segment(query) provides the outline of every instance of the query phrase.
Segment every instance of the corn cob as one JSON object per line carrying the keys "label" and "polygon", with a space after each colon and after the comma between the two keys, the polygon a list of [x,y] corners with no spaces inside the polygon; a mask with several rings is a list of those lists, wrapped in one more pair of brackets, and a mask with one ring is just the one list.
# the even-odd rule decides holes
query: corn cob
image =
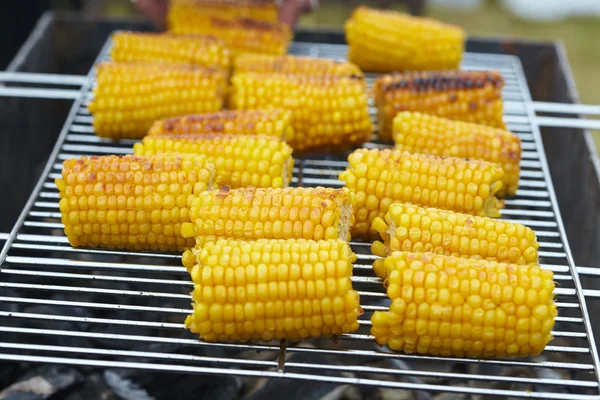
{"label": "corn cob", "polygon": [[110,53],[111,58],[116,62],[168,62],[198,65],[219,68],[229,72],[231,56],[230,51],[220,39],[209,36],[176,36],[168,34],[164,34],[133,32],[117,32],[112,35],[113,46]]}
{"label": "corn cob", "polygon": [[339,177],[350,191],[355,194],[354,213],[356,221],[351,233],[363,238],[376,237],[376,231],[371,226],[375,217],[384,217],[392,203],[407,202],[417,205],[434,207],[477,215],[499,216],[499,210],[504,204],[494,196],[502,186],[503,170],[499,165],[482,161],[461,159],[450,157],[445,158],[420,154],[413,154],[397,150],[357,149],[348,158],[349,166]]}
{"label": "corn cob", "polygon": [[191,202],[190,215],[191,223],[183,224],[182,235],[187,238],[195,238],[197,246],[220,239],[254,240],[259,239],[299,239],[326,240],[333,239],[350,240],[349,230],[352,223],[352,197],[348,189],[317,188],[286,188],[282,189],[264,188],[251,188],[232,190],[225,188],[203,193]]}
{"label": "corn cob", "polygon": [[505,173],[504,180],[504,186],[499,195],[514,195],[518,189],[519,181],[521,153],[521,140],[517,135],[505,130],[472,123],[451,120],[415,112],[401,112],[396,115],[393,122],[393,137],[397,149],[420,153],[436,155],[478,159],[498,163],[503,167]]}
{"label": "corn cob", "polygon": [[243,53],[258,53],[276,55],[282,55],[286,53],[293,34],[287,24],[275,22],[269,23],[247,18],[226,19],[219,16],[207,16],[196,20],[181,19],[176,21],[172,20],[170,27],[171,31],[176,34],[199,34],[215,36],[221,38],[231,50],[234,57]]}
{"label": "corn cob", "polygon": [[194,286],[192,294],[193,312],[185,321],[186,327],[207,341],[236,341],[286,339],[298,340],[310,337],[338,335],[356,330],[359,326],[357,319],[361,312],[358,293],[352,289],[351,276],[355,257],[346,241],[338,240],[326,240],[316,241],[300,239],[280,240],[261,239],[256,241],[235,241],[219,240],[187,252],[183,257],[184,263],[190,272]]}
{"label": "corn cob", "polygon": [[359,145],[369,140],[372,132],[372,126],[368,112],[368,101],[364,81],[360,78],[325,76],[297,76],[278,74],[243,73],[234,75],[232,79],[232,87],[229,99],[229,107],[233,109],[248,109],[283,108],[291,111],[294,137],[289,144],[298,152],[313,150],[328,150]]}
{"label": "corn cob", "polygon": [[89,109],[93,116],[93,125],[97,135],[114,139],[127,138],[142,138],[155,120],[189,113],[217,111],[222,108],[226,89],[226,77],[223,72],[203,67],[178,64],[112,63],[100,64],[97,69],[97,86],[94,90],[94,98],[89,105]]}
{"label": "corn cob", "polygon": [[362,77],[364,73],[355,65],[348,62],[343,62],[325,59],[287,55],[283,56],[273,56],[261,54],[249,54],[239,55],[234,61],[234,73],[245,73],[249,72],[262,73],[283,73],[287,74],[317,76],[321,75],[334,76]]}
{"label": "corn cob", "polygon": [[[538,263],[538,244],[535,233],[529,228],[519,223],[502,221],[432,208],[423,208],[408,204],[397,203],[391,205],[384,218],[377,217],[373,220],[372,228],[380,234],[384,242],[375,241],[372,246],[372,253],[384,258],[394,251],[425,252],[518,264]],[[383,258],[374,262],[374,268],[380,277],[385,278],[383,268]]]}
{"label": "corn cob", "polygon": [[401,13],[388,10],[377,10],[362,6],[356,9],[345,25],[346,40],[349,45],[348,59],[359,66],[363,71],[374,72],[390,72],[395,71],[420,70],[457,69],[464,51],[465,33],[463,29],[457,26],[447,25],[432,19],[416,17]]}
{"label": "corn cob", "polygon": [[374,88],[375,103],[378,109],[379,129],[382,140],[391,141],[393,120],[397,113],[403,111],[417,111],[450,119],[483,124],[494,127],[505,128],[502,118],[503,106],[501,94],[504,81],[500,74],[495,72],[459,71],[434,71],[430,72],[412,72],[401,74],[384,75],[375,81]]}
{"label": "corn cob", "polygon": [[181,250],[194,247],[194,239],[184,239],[181,233],[181,223],[189,221],[188,201],[194,196],[210,188],[215,167],[206,163],[206,157],[189,155],[162,155],[143,157],[130,155],[120,156],[85,157],[66,160],[63,165],[62,178],[56,180],[61,199],[59,204],[66,235],[71,245],[97,247],[156,250]]}
{"label": "corn cob", "polygon": [[251,186],[258,187],[270,187],[279,188],[288,186],[291,180],[294,161],[291,155],[293,150],[286,143],[274,138],[266,136],[255,136],[212,134],[178,135],[148,136],[134,145],[134,154],[143,155],[148,155],[164,153],[188,153],[205,155],[208,161],[215,165],[216,170],[215,181],[215,186],[219,187],[225,185],[234,188]]}
{"label": "corn cob", "polygon": [[147,135],[178,135],[189,134],[218,133],[244,135],[264,135],[289,141],[293,140],[294,132],[291,123],[291,111],[276,109],[269,110],[250,110],[224,111],[204,114],[190,115],[157,121],[152,126]]}
{"label": "corn cob", "polygon": [[395,252],[384,261],[388,271],[387,294],[392,301],[389,312],[376,311],[372,317],[372,333],[379,345],[387,345],[392,349],[412,353],[465,357],[524,357],[541,353],[552,337],[551,333],[557,312],[553,299],[554,284],[552,271],[542,269],[537,265],[517,265],[431,254]]}
{"label": "corn cob", "polygon": [[217,16],[225,19],[250,18],[260,21],[276,23],[279,18],[279,11],[277,6],[274,1],[266,0],[170,0],[168,16],[168,22],[171,27],[178,26],[192,25],[211,16]]}

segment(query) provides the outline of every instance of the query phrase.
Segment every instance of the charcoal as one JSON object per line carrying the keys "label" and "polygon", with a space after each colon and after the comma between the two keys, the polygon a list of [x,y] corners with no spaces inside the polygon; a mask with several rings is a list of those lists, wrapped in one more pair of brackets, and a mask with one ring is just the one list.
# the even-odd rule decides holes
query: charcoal
{"label": "charcoal", "polygon": [[105,400],[118,400],[117,396],[107,384],[102,374],[100,373],[93,373],[85,377],[85,381],[82,385],[71,392],[64,400],[90,400],[94,399]]}
{"label": "charcoal", "polygon": [[0,392],[0,399],[5,400],[43,400],[52,398],[60,394],[66,393],[78,385],[83,381],[83,377],[76,369],[66,366],[55,366],[41,366],[24,375],[13,384]]}
{"label": "charcoal", "polygon": [[15,381],[16,377],[20,374],[20,365],[15,362],[2,362],[0,365],[0,388],[4,388],[8,386]]}
{"label": "charcoal", "polygon": [[104,379],[106,383],[116,394],[120,398],[126,400],[155,400],[144,389],[127,377],[123,376],[117,372],[110,370],[106,370],[104,373]]}

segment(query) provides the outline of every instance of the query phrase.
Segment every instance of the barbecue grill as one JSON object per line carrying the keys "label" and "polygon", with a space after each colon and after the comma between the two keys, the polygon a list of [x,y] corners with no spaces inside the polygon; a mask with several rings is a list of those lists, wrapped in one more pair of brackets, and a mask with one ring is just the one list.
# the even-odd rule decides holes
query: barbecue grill
{"label": "barbecue grill", "polygon": [[[303,342],[206,343],[185,332],[182,320],[191,311],[189,293],[192,285],[178,254],[72,248],[63,233],[58,206],[59,195],[53,180],[60,176],[63,160],[83,155],[131,153],[132,140],[111,141],[94,136],[91,117],[86,107],[94,81],[93,69],[85,76],[30,74],[0,75],[4,81],[38,85],[52,83],[80,89],[55,89],[27,87],[0,87],[1,96],[73,99],[73,104],[42,174],[10,233],[0,236],[4,242],[0,257],[0,360],[202,374],[232,374],[245,377],[280,378],[439,392],[559,399],[600,398],[600,365],[585,294],[596,297],[598,292],[583,290],[568,240],[541,137],[540,126],[557,126],[573,128],[594,127],[595,121],[536,116],[538,112],[578,113],[598,111],[590,107],[533,103],[521,61],[516,55],[466,52],[462,69],[500,71],[507,82],[503,94],[507,127],[521,137],[524,146],[520,187],[515,197],[507,200],[501,217],[533,228],[540,242],[540,263],[555,273],[557,302],[559,313],[553,334],[556,338],[538,358],[484,360],[408,355],[378,347],[369,333],[371,312],[386,309],[389,303],[380,281],[371,270],[370,243],[351,242],[357,257],[352,285],[359,291],[364,312],[357,333],[341,335],[337,340],[320,339]],[[336,177],[346,166],[346,154],[334,155],[312,155],[297,159],[292,185],[341,187]],[[291,54],[343,59],[347,50],[339,35],[311,32],[299,35],[290,50]],[[105,60],[111,44],[107,41],[96,60]],[[469,46],[477,51],[486,48],[485,42],[474,42]],[[598,275],[594,268],[579,268],[583,274]],[[375,139],[367,147],[385,147]],[[370,84],[375,75],[366,77]]]}

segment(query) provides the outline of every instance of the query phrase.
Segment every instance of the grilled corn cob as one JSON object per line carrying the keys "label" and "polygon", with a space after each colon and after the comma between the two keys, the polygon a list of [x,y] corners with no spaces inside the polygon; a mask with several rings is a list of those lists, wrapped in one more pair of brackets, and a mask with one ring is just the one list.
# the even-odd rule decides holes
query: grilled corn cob
{"label": "grilled corn cob", "polygon": [[357,149],[348,158],[349,166],[339,177],[350,191],[355,194],[354,211],[356,222],[351,233],[363,238],[374,237],[377,232],[370,226],[376,217],[384,217],[392,203],[406,202],[418,205],[435,207],[478,215],[499,216],[499,210],[504,204],[495,197],[502,186],[503,170],[499,165],[482,161],[461,159],[450,157],[445,158],[420,154],[413,154],[397,150]]}
{"label": "grilled corn cob", "polygon": [[395,252],[384,261],[388,271],[387,294],[392,301],[388,312],[376,311],[372,317],[372,333],[379,345],[387,345],[392,349],[412,353],[465,357],[524,357],[541,353],[552,337],[551,333],[557,312],[553,299],[554,284],[552,271],[542,269],[537,265],[517,265],[431,254]]}
{"label": "grilled corn cob", "polygon": [[274,1],[266,0],[170,0],[168,16],[168,22],[171,27],[178,26],[192,25],[211,16],[217,16],[225,19],[246,18],[251,18],[260,21],[277,23],[279,15],[279,11],[277,6]]}
{"label": "grilled corn cob", "polygon": [[195,135],[178,135],[148,136],[134,145],[134,154],[143,155],[166,153],[188,153],[205,155],[209,161],[214,164],[216,169],[215,180],[215,187],[226,185],[233,188],[252,186],[257,187],[270,187],[279,188],[288,186],[291,180],[294,161],[291,155],[292,150],[286,143],[274,138],[265,136],[226,135],[222,134],[199,134]]}
{"label": "grilled corn cob", "polygon": [[518,189],[519,181],[521,154],[521,140],[517,135],[505,130],[472,123],[451,120],[415,112],[401,112],[394,117],[393,128],[393,138],[397,149],[420,153],[436,155],[478,159],[498,163],[503,167],[505,173],[504,180],[504,186],[499,195],[514,195]]}
{"label": "grilled corn cob", "polygon": [[261,54],[249,54],[239,55],[234,61],[234,73],[244,73],[248,72],[265,73],[281,73],[299,75],[320,76],[318,75],[337,76],[349,76],[362,77],[364,73],[355,65],[348,62],[343,62],[325,59],[287,55],[283,56],[273,56]]}
{"label": "grilled corn cob", "polygon": [[166,134],[173,135],[212,133],[219,133],[243,135],[264,135],[282,139],[289,141],[293,140],[294,132],[291,123],[291,111],[276,109],[269,110],[249,110],[227,111],[183,116],[154,122],[147,135],[162,135]]}
{"label": "grilled corn cob", "polygon": [[466,35],[463,29],[457,26],[447,25],[428,18],[415,17],[402,13],[386,10],[377,10],[362,6],[356,9],[345,25],[346,40],[349,45],[348,59],[359,66],[362,70],[370,72],[385,72],[415,70],[457,69],[462,57]]}
{"label": "grilled corn cob", "polygon": [[113,44],[110,55],[113,60],[119,62],[168,62],[199,65],[220,68],[229,72],[231,56],[230,51],[220,39],[209,36],[178,36],[167,34],[132,32],[117,32],[112,35]]}
{"label": "grilled corn cob", "polygon": [[194,247],[194,239],[184,239],[181,233],[181,223],[189,221],[188,201],[194,196],[210,188],[215,167],[206,163],[206,157],[189,155],[162,155],[143,157],[130,155],[117,156],[85,157],[66,160],[63,165],[62,178],[56,180],[61,199],[59,204],[66,235],[71,245],[142,250],[181,250]]}
{"label": "grilled corn cob", "polygon": [[483,124],[494,127],[505,128],[502,118],[503,106],[501,95],[504,81],[500,74],[496,72],[458,71],[434,71],[430,72],[412,72],[401,74],[384,75],[376,80],[374,86],[375,103],[378,109],[379,129],[382,140],[391,141],[393,120],[397,113],[404,111],[417,111],[450,119]]}
{"label": "grilled corn cob", "polygon": [[275,22],[271,23],[247,18],[226,19],[219,16],[207,16],[203,18],[191,20],[184,19],[171,22],[170,30],[176,34],[200,34],[216,36],[222,39],[232,51],[233,56],[245,53],[258,53],[276,55],[282,55],[286,53],[293,34],[287,24]]}
{"label": "grilled corn cob", "polygon": [[371,139],[372,126],[368,112],[368,101],[364,81],[360,78],[325,76],[297,76],[278,74],[243,73],[234,75],[232,79],[232,87],[229,99],[229,106],[233,109],[250,109],[283,108],[291,111],[294,137],[290,142],[295,151],[302,152],[312,150],[328,150],[359,145]]}
{"label": "grilled corn cob", "polygon": [[352,197],[348,189],[317,188],[286,188],[282,189],[264,188],[250,188],[231,190],[224,188],[203,193],[191,202],[190,215],[191,223],[183,224],[182,235],[187,238],[195,238],[198,246],[203,247],[205,243],[221,239],[241,239],[245,240],[268,239],[310,239],[314,240],[335,239],[350,240],[349,230],[352,223]]}
{"label": "grilled corn cob", "polygon": [[[377,241],[372,244],[372,253],[384,258],[394,251],[424,252],[519,264],[538,263],[538,244],[535,233],[529,228],[519,223],[497,220],[433,208],[423,208],[408,204],[397,203],[391,205],[384,218],[377,217],[373,220],[372,228],[380,234],[385,243]],[[386,278],[382,267],[384,261],[381,259],[374,262],[374,268],[380,277]]]}
{"label": "grilled corn cob", "polygon": [[361,313],[358,293],[352,289],[351,276],[355,257],[347,242],[339,240],[326,240],[316,241],[300,239],[280,240],[261,239],[256,241],[236,241],[220,240],[209,243],[201,249],[197,248],[182,257],[194,283],[193,298],[193,312],[185,321],[186,327],[207,341],[236,341],[286,339],[298,340],[310,337],[338,335],[356,330],[358,326],[357,318]]}
{"label": "grilled corn cob", "polygon": [[216,111],[222,109],[226,87],[226,76],[222,71],[203,67],[178,64],[120,63],[110,62],[99,65],[97,69],[97,86],[94,90],[94,98],[89,105],[89,109],[93,116],[93,125],[97,135],[114,139],[127,138],[142,138],[155,120],[184,114]]}

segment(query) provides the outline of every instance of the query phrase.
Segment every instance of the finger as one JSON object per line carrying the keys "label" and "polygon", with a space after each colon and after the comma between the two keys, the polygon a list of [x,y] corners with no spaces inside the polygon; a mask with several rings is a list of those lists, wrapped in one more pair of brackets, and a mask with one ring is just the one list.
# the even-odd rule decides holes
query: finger
{"label": "finger", "polygon": [[133,2],[139,10],[146,15],[155,26],[162,28],[164,28],[166,24],[166,17],[168,9],[168,0],[137,0]]}
{"label": "finger", "polygon": [[280,21],[288,25],[292,28],[294,27],[302,11],[303,2],[300,0],[283,0],[282,4],[280,8]]}

